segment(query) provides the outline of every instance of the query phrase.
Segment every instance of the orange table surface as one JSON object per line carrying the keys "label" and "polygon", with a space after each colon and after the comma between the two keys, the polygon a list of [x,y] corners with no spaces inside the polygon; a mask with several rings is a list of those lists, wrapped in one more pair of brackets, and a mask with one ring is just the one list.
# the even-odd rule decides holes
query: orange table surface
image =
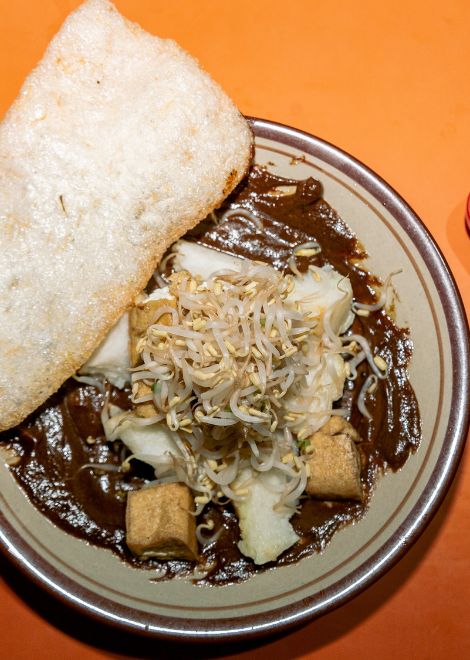
{"label": "orange table surface", "polygon": [[[400,192],[429,228],[449,263],[469,313],[470,307],[470,237],[464,229],[464,203],[470,188],[470,0],[335,0],[236,0],[117,0],[116,4],[123,13],[157,35],[172,38],[193,54],[232,97],[243,113],[278,121],[306,130],[346,150],[372,168]],[[374,586],[348,604],[288,635],[243,646],[179,647],[156,641],[137,640],[90,623],[44,596],[19,575],[1,558],[0,562],[0,658],[99,658],[112,657],[153,658],[179,657],[288,658],[447,658],[470,658],[470,462],[464,458],[451,491],[433,522],[404,559]],[[0,0],[0,115],[9,107],[22,82],[69,11],[80,3],[74,0]]]}

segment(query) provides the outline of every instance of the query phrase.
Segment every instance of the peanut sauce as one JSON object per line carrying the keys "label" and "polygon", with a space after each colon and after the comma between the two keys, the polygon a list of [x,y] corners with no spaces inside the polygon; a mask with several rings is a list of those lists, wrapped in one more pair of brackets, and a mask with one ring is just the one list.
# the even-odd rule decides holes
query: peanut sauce
{"label": "peanut sauce", "polygon": [[[100,419],[103,396],[96,388],[69,379],[59,391],[18,427],[0,435],[0,442],[14,449],[19,457],[19,463],[11,467],[13,474],[34,505],[55,524],[68,533],[113,552],[132,565],[166,571],[165,578],[190,574],[193,564],[182,561],[139,560],[130,553],[125,542],[125,516],[126,494],[154,478],[152,469],[138,461],[132,461],[130,473],[115,472],[124,457],[121,442],[106,443]],[[300,510],[290,521],[301,539],[275,561],[260,567],[241,554],[237,546],[240,534],[237,518],[230,504],[223,507],[208,504],[197,523],[214,521],[214,530],[221,530],[217,538],[201,548],[201,562],[211,569],[199,583],[227,584],[244,580],[257,572],[292,563],[323,549],[336,531],[364,514],[377,474],[386,470],[397,471],[418,447],[421,435],[421,425],[417,401],[408,378],[407,367],[413,350],[408,330],[397,328],[383,308],[366,316],[356,316],[350,332],[364,335],[375,353],[380,354],[392,366],[387,380],[379,380],[375,391],[366,395],[364,400],[372,419],[366,419],[357,409],[356,401],[364,381],[371,372],[366,360],[360,364],[356,381],[347,381],[343,398],[334,405],[349,410],[348,418],[364,440],[358,446],[362,463],[361,477],[367,497],[364,503],[349,501],[324,502],[308,498],[301,500]],[[285,271],[294,248],[308,241],[317,241],[322,249],[315,257],[297,257],[298,268],[304,272],[310,263],[320,267],[329,264],[350,280],[356,302],[372,304],[378,299],[374,288],[380,281],[361,267],[366,252],[347,225],[322,197],[322,184],[313,178],[297,181],[278,177],[259,167],[253,167],[249,175],[228,199],[221,211],[240,206],[250,211],[263,212],[262,231],[250,218],[234,215],[218,225],[205,220],[185,238],[234,255],[263,261]],[[111,401],[122,408],[130,407],[130,392],[107,385]],[[105,472],[83,466],[98,462],[111,466]],[[292,186],[292,194],[276,194],[278,186]]]}

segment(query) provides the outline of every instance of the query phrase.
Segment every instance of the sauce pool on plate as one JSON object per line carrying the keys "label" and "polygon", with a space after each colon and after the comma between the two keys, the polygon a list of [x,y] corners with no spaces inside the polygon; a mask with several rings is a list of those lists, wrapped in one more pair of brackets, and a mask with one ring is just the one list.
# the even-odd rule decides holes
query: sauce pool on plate
{"label": "sauce pool on plate", "polygon": [[[118,471],[125,454],[122,442],[106,443],[100,419],[103,396],[97,389],[71,379],[23,424],[0,435],[1,443],[13,449],[19,457],[11,470],[33,504],[53,522],[65,531],[102,548],[109,549],[131,564],[158,571],[165,578],[190,574],[193,568],[192,563],[181,561],[139,560],[130,553],[125,542],[125,510],[127,493],[154,479],[152,468],[133,460],[131,471],[125,474]],[[347,380],[343,398],[335,404],[348,410],[348,419],[360,434],[361,478],[366,495],[365,502],[344,501],[326,502],[310,498],[302,499],[299,511],[290,520],[300,540],[273,562],[259,567],[242,555],[237,546],[240,534],[237,518],[230,504],[223,507],[209,504],[199,518],[198,523],[213,521],[213,529],[222,531],[200,549],[201,562],[205,567],[202,583],[221,584],[242,581],[259,571],[291,563],[323,549],[338,529],[364,515],[377,474],[386,469],[397,471],[420,444],[421,428],[418,405],[406,370],[413,348],[408,330],[398,328],[382,307],[364,316],[357,315],[348,333],[361,334],[391,367],[387,379],[379,380],[374,391],[366,395],[365,402],[372,418],[368,419],[358,411],[357,398],[364,382],[371,372],[366,360],[358,367],[356,380]],[[257,166],[225,203],[224,208],[240,208],[263,215],[262,229],[245,214],[235,214],[219,225],[205,220],[186,238],[216,250],[268,263],[278,269],[287,270],[295,246],[315,240],[322,250],[312,257],[296,257],[301,272],[311,263],[321,267],[328,264],[350,280],[356,302],[374,304],[377,300],[375,289],[380,282],[360,265],[367,254],[347,225],[323,198],[321,183],[312,178],[300,181],[281,178]],[[122,408],[130,408],[130,392],[109,386],[111,401]],[[85,466],[98,462],[117,467],[115,471],[100,472]]]}

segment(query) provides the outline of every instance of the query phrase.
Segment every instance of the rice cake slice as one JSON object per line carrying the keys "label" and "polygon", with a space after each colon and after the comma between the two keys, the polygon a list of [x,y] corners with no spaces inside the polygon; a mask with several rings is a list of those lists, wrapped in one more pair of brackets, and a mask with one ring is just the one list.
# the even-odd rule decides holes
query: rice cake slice
{"label": "rice cake slice", "polygon": [[68,17],[35,70],[30,74],[0,128],[0,431],[15,425],[38,406],[87,360],[102,339],[142,290],[166,248],[215,208],[240,180],[248,167],[253,142],[248,125],[230,100],[190,56],[171,41],[155,38],[122,17],[108,0],[89,0]]}

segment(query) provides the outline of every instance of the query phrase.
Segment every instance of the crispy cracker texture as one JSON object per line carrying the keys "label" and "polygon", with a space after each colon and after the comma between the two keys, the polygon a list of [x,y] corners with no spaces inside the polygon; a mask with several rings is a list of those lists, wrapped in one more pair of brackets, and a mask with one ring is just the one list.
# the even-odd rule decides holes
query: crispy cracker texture
{"label": "crispy cracker texture", "polygon": [[121,16],[108,0],[88,0],[69,16],[50,44],[41,62],[27,79],[0,127],[0,431],[19,423],[62,385],[85,361],[145,285],[166,248],[218,206],[241,179],[249,166],[252,146],[251,130],[232,102],[188,54],[171,41],[155,38]]}

